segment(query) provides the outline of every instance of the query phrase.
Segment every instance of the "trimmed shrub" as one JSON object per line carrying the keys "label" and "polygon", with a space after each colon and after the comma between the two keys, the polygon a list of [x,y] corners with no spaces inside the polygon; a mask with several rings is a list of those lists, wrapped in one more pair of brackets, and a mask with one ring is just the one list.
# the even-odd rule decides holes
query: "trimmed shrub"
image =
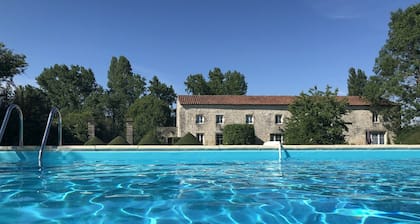
{"label": "trimmed shrub", "polygon": [[249,124],[230,124],[232,125],[227,125],[224,127],[223,134],[223,144],[226,145],[246,145],[255,144],[255,135],[254,126]]}
{"label": "trimmed shrub", "polygon": [[85,145],[105,145],[105,143],[99,138],[95,136],[94,137],[85,142],[84,146]]}
{"label": "trimmed shrub", "polygon": [[123,137],[119,136],[118,136],[112,140],[107,144],[109,145],[129,145],[129,144]]}
{"label": "trimmed shrub", "polygon": [[156,133],[156,131],[150,131],[145,135],[144,135],[142,139],[139,141],[138,145],[160,145],[161,143]]}
{"label": "trimmed shrub", "polygon": [[176,142],[175,145],[201,145],[201,144],[195,136],[190,133],[188,133],[185,135]]}

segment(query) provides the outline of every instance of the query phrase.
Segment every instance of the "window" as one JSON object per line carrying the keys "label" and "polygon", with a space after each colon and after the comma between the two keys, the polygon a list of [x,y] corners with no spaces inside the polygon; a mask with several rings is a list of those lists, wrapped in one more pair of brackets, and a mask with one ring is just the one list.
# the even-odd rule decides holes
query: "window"
{"label": "window", "polygon": [[222,115],[216,115],[216,124],[223,124],[224,122],[224,116]]}
{"label": "window", "polygon": [[216,145],[222,145],[223,143],[223,134],[221,133],[216,133],[215,142]]}
{"label": "window", "polygon": [[283,116],[279,114],[277,115],[275,115],[275,124],[282,124],[283,122]]}
{"label": "window", "polygon": [[202,144],[204,144],[204,134],[202,133],[197,133],[196,136],[197,140]]}
{"label": "window", "polygon": [[385,144],[385,132],[370,132],[369,135],[370,139],[368,140],[370,140],[369,144]]}
{"label": "window", "polygon": [[253,119],[253,115],[246,115],[246,124],[253,124],[254,123]]}
{"label": "window", "polygon": [[379,117],[377,112],[372,112],[372,122],[375,123],[379,123]]}
{"label": "window", "polygon": [[196,115],[196,124],[203,124],[204,122],[204,118],[202,114],[198,114],[200,115]]}
{"label": "window", "polygon": [[282,134],[275,133],[271,133],[273,134],[270,134],[270,141],[278,141],[283,142],[283,138]]}

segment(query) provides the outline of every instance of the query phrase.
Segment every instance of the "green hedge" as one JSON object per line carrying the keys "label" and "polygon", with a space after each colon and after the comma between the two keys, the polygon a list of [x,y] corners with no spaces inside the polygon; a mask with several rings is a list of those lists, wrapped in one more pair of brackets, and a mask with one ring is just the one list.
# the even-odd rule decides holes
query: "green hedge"
{"label": "green hedge", "polygon": [[123,137],[119,136],[118,136],[112,140],[107,144],[109,145],[129,145],[129,144]]}
{"label": "green hedge", "polygon": [[227,125],[224,127],[223,134],[223,144],[228,145],[246,145],[255,144],[255,135],[254,126],[249,124],[230,124],[232,125]]}
{"label": "green hedge", "polygon": [[201,145],[201,144],[197,139],[195,136],[190,133],[188,133],[185,135],[176,142],[175,145]]}
{"label": "green hedge", "polygon": [[95,136],[94,137],[85,142],[84,146],[85,145],[105,145],[105,143],[99,138]]}

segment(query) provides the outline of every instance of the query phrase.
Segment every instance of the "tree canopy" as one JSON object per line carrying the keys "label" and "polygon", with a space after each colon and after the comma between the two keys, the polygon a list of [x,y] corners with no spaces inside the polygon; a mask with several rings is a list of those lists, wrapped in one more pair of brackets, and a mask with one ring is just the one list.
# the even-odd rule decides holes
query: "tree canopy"
{"label": "tree canopy", "polygon": [[23,73],[27,66],[27,64],[25,60],[26,56],[22,54],[17,54],[13,53],[13,51],[7,48],[6,48],[4,43],[0,42],[0,79],[4,79],[11,78],[16,75]]}
{"label": "tree canopy", "polygon": [[380,51],[379,55],[376,59],[374,68],[375,76],[371,77],[368,84],[369,88],[366,97],[375,104],[385,100],[389,102],[393,102],[401,105],[402,122],[406,125],[412,123],[413,120],[420,117],[420,4],[416,4],[404,10],[397,10],[391,14],[391,19],[389,26],[388,38],[385,44]]}
{"label": "tree canopy", "polygon": [[150,79],[148,88],[149,95],[150,95],[154,96],[160,99],[166,103],[170,106],[173,105],[176,101],[176,95],[175,91],[172,86],[168,86],[160,81],[157,76],[153,76],[151,80]]}
{"label": "tree canopy", "polygon": [[355,68],[351,67],[349,70],[349,76],[347,80],[348,91],[348,95],[351,96],[364,96],[365,87],[367,82],[367,76],[366,76],[364,71],[360,69],[357,69],[357,73]]}
{"label": "tree canopy", "polygon": [[87,69],[82,66],[72,65],[69,67],[66,65],[57,65],[57,64],[49,68],[45,68],[41,74],[36,79],[41,89],[45,91],[54,106],[56,106],[62,110],[74,111],[75,110],[81,110],[84,103],[87,97],[98,88],[94,75],[91,69]]}
{"label": "tree canopy", "polygon": [[11,50],[5,47],[4,43],[0,42],[0,106],[4,102],[10,103],[13,99],[14,87],[13,76],[23,73],[27,66],[26,60],[26,56],[22,54],[16,54]]}
{"label": "tree canopy", "polygon": [[287,125],[285,129],[285,137],[287,144],[341,144],[345,143],[343,131],[347,130],[345,123],[342,119],[342,117],[346,112],[346,101],[338,101],[337,98],[338,88],[333,93],[328,85],[325,92],[320,90],[316,87],[310,89],[308,93],[301,93],[293,103],[289,106],[289,110],[292,116],[286,121]]}
{"label": "tree canopy", "polygon": [[245,95],[247,91],[247,84],[244,75],[236,71],[227,71],[226,73],[222,73],[221,69],[216,67],[208,72],[208,82],[202,74],[189,75],[184,83],[186,86],[186,92],[193,95]]}

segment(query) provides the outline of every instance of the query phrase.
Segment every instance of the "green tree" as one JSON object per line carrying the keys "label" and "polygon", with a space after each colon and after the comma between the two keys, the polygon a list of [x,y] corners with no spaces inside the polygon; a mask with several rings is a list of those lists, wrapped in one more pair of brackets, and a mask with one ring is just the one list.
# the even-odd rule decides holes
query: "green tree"
{"label": "green tree", "polygon": [[364,71],[360,69],[356,70],[358,71],[356,72],[355,68],[351,67],[349,70],[349,76],[347,80],[348,94],[350,96],[364,96],[364,92],[367,81],[367,76],[366,76]]}
{"label": "green tree", "polygon": [[149,82],[148,90],[149,94],[158,98],[167,103],[167,104],[170,108],[176,101],[176,95],[175,91],[172,86],[168,86],[164,83],[160,82],[160,81],[157,76],[153,76],[153,77]]}
{"label": "green tree", "polygon": [[225,93],[224,78],[225,78],[220,68],[214,68],[214,69],[209,71],[208,76],[209,80],[207,83],[208,86],[210,90],[211,95],[228,95]]}
{"label": "green tree", "polygon": [[75,65],[71,65],[70,68],[66,65],[57,65],[57,64],[52,67],[44,69],[42,73],[36,78],[37,82],[42,90],[44,90],[54,106],[56,106],[63,111],[70,111],[81,110],[86,98],[98,88],[94,75],[91,69],[86,69],[82,66]]}
{"label": "green tree", "polygon": [[163,101],[155,96],[149,95],[136,100],[130,107],[128,111],[128,116],[134,119],[134,125],[133,123],[134,130],[134,142],[138,142],[146,133],[159,127],[167,126],[168,124],[171,111],[167,104]]}
{"label": "green tree", "polygon": [[225,73],[224,86],[224,90],[226,94],[233,95],[245,95],[247,91],[247,84],[244,75],[236,71],[229,71]]}
{"label": "green tree", "polygon": [[[11,100],[13,100],[13,95],[14,91],[13,90],[14,86],[13,77],[16,75],[23,73],[27,66],[26,60],[26,56],[22,54],[16,54],[11,50],[5,47],[4,43],[0,42],[0,106],[5,102],[10,103]],[[3,105],[6,106],[8,105]]]}
{"label": "green tree", "polygon": [[208,76],[209,81],[206,81],[202,74],[189,75],[184,83],[186,86],[186,92],[195,95],[245,95],[247,91],[247,84],[244,75],[236,71],[228,71],[224,74],[219,68],[215,68],[209,71]]}
{"label": "green tree", "polygon": [[[66,65],[56,65],[45,69],[36,79],[41,88],[47,95],[53,105],[59,108],[63,118],[63,144],[81,144],[87,141],[87,122],[99,117],[104,118],[103,111],[93,110],[103,105],[104,100],[101,99],[102,102],[90,102],[99,94],[104,91],[97,84],[93,73],[91,69],[87,69],[82,66],[72,65],[69,67]],[[92,105],[96,103],[94,107]]]}
{"label": "green tree", "polygon": [[[40,145],[42,138],[45,126],[47,122],[48,114],[51,108],[51,103],[47,96],[42,90],[32,86],[29,85],[25,86],[17,86],[15,96],[14,103],[20,106],[21,109],[24,116],[24,145]],[[11,126],[18,127],[16,123]],[[55,134],[52,131],[51,134]]]}
{"label": "green tree", "polygon": [[185,91],[190,94],[195,95],[210,95],[210,90],[208,84],[207,86],[207,82],[202,74],[197,74],[193,75],[189,75],[184,83],[186,86],[186,87]]}
{"label": "green tree", "polygon": [[121,56],[118,58],[112,57],[108,73],[108,98],[107,103],[108,113],[112,119],[112,126],[111,130],[114,135],[123,135],[124,129],[125,120],[127,111],[130,105],[134,103],[135,100],[145,93],[146,88],[146,84],[145,79],[139,75],[132,72],[131,64],[125,56]]}
{"label": "green tree", "polygon": [[[369,84],[370,88],[366,96],[371,102],[382,102],[386,101],[396,103],[401,106],[402,123],[406,125],[411,123],[415,119],[420,117],[420,13],[420,4],[416,4],[404,10],[400,9],[392,13],[389,25],[388,39],[380,51],[379,55],[376,59],[374,68],[375,76]],[[382,115],[388,113],[387,111],[381,111]]]}
{"label": "green tree", "polygon": [[108,111],[107,104],[107,96],[105,90],[101,87],[99,87],[89,95],[86,99],[84,103],[82,111],[90,115],[86,117],[89,122],[93,122],[95,125],[95,135],[102,139],[106,142],[108,142],[116,136],[111,133],[112,120],[106,116]]}
{"label": "green tree", "polygon": [[301,93],[293,103],[289,107],[292,117],[286,121],[287,125],[285,129],[285,139],[288,144],[340,144],[345,143],[343,131],[348,131],[344,121],[343,122],[342,117],[346,112],[346,101],[341,101],[337,100],[338,88],[333,92],[331,91],[331,87],[327,86],[326,91],[324,92],[317,89],[317,87],[311,88],[308,93]]}
{"label": "green tree", "polygon": [[82,144],[88,141],[88,137],[87,124],[90,119],[91,119],[92,115],[89,111],[74,111],[62,115],[63,128],[64,129],[63,132],[67,132],[66,136],[67,137],[63,139],[63,144]]}
{"label": "green tree", "polygon": [[401,131],[401,120],[402,114],[401,106],[388,100],[383,98],[384,95],[386,95],[386,87],[383,82],[385,82],[380,77],[375,75],[370,77],[365,87],[364,92],[364,98],[366,98],[371,102],[371,106],[370,110],[382,116],[384,125],[387,129],[392,131],[397,134]]}

